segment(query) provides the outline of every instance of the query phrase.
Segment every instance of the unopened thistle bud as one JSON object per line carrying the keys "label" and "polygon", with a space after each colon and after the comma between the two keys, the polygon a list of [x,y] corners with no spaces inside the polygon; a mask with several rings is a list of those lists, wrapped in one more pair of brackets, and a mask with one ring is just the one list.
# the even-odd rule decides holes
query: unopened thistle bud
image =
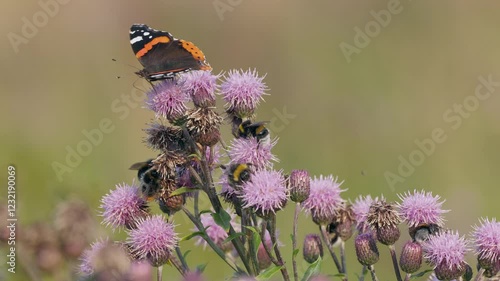
{"label": "unopened thistle bud", "polygon": [[375,239],[372,233],[367,232],[362,234],[358,235],[355,240],[355,246],[357,258],[359,262],[363,265],[368,266],[372,265],[378,262],[379,258],[379,252],[376,243]]}
{"label": "unopened thistle bud", "polygon": [[309,263],[314,263],[319,257],[323,257],[323,248],[322,244],[321,239],[318,234],[308,234],[304,239],[303,250],[303,254],[304,260],[305,260]]}
{"label": "unopened thistle bud", "polygon": [[291,200],[297,203],[301,203],[309,197],[310,191],[310,178],[308,172],[305,170],[293,170],[290,174],[288,179],[290,190],[290,194]]}
{"label": "unopened thistle bud", "polygon": [[422,262],[423,257],[421,244],[412,241],[408,241],[403,247],[400,258],[400,266],[402,271],[406,273],[413,273],[420,269]]}

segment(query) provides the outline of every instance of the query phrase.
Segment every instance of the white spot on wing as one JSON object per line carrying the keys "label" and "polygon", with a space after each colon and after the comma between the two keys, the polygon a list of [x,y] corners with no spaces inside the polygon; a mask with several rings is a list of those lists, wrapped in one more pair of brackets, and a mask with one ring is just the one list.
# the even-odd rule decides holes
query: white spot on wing
{"label": "white spot on wing", "polygon": [[147,36],[151,34],[148,32],[146,32],[142,35]]}
{"label": "white spot on wing", "polygon": [[143,40],[143,37],[141,36],[137,36],[130,40],[130,43],[133,44],[135,43]]}

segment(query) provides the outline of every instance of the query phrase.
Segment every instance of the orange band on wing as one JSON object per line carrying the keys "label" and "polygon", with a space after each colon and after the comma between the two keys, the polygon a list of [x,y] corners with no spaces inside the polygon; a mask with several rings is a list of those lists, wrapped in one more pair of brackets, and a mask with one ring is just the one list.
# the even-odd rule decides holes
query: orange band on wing
{"label": "orange band on wing", "polygon": [[144,45],[144,47],[136,53],[136,57],[139,58],[143,56],[150,50],[154,47],[153,46],[159,43],[166,43],[170,42],[170,39],[166,36],[160,36],[162,37],[157,37],[155,38],[150,42]]}

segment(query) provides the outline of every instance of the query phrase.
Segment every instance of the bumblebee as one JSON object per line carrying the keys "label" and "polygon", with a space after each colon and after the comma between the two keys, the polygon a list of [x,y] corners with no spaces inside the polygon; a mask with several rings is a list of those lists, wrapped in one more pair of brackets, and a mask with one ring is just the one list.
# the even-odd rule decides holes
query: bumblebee
{"label": "bumblebee", "polygon": [[415,227],[411,227],[409,230],[410,237],[412,238],[414,242],[422,243],[426,241],[433,235],[437,234],[441,231],[443,230],[439,225],[435,224],[421,224]]}
{"label": "bumblebee", "polygon": [[149,201],[154,200],[160,192],[162,188],[160,183],[161,177],[157,170],[153,168],[152,158],[150,160],[143,162],[134,163],[129,169],[138,171],[137,175],[140,182],[140,190],[142,195]]}
{"label": "bumblebee", "polygon": [[270,134],[269,130],[268,130],[265,125],[269,122],[259,122],[253,123],[249,120],[245,120],[239,125],[238,130],[238,137],[245,138],[255,137],[258,141],[260,143],[269,144],[270,142]]}
{"label": "bumblebee", "polygon": [[328,225],[327,226],[326,228],[328,235],[329,242],[332,247],[336,247],[339,246],[342,240],[340,237],[338,231],[340,230],[338,229],[339,223],[337,222],[333,222]]}
{"label": "bumblebee", "polygon": [[[252,172],[251,166],[253,166],[249,163],[247,164],[241,163],[243,164],[232,164],[230,165],[228,170],[227,171],[229,183],[233,188],[237,188],[242,186],[241,185],[249,180],[251,176]],[[226,169],[223,165],[222,168]]]}

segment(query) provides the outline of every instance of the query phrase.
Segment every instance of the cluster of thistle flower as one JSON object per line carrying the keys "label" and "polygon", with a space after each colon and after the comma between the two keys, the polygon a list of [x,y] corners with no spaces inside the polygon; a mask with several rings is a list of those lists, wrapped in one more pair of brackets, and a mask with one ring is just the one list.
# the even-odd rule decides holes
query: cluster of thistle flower
{"label": "cluster of thistle flower", "polygon": [[[310,177],[306,170],[293,170],[286,176],[283,171],[272,169],[277,159],[270,151],[277,141],[265,141],[253,132],[245,132],[245,124],[255,123],[255,111],[267,89],[257,71],[230,71],[223,78],[205,71],[193,71],[173,80],[166,80],[155,86],[148,94],[147,107],[154,111],[159,120],[168,120],[169,124],[155,123],[145,130],[147,145],[161,154],[144,168],[156,173],[146,181],[144,174],[149,174],[143,170],[140,184],[120,185],[102,198],[103,222],[111,228],[126,228],[129,236],[125,242],[120,243],[103,240],[93,245],[83,256],[80,270],[83,275],[99,280],[111,280],[107,269],[112,268],[115,275],[130,278],[131,267],[140,272],[138,263],[146,261],[157,269],[157,279],[161,280],[162,265],[172,265],[179,271],[184,281],[204,280],[201,271],[190,269],[178,243],[196,237],[199,244],[210,247],[228,267],[234,270],[233,280],[265,280],[279,272],[284,280],[323,280],[332,280],[318,272],[325,245],[339,273],[336,277],[348,281],[345,244],[356,231],[354,244],[361,271],[360,280],[369,272],[373,280],[377,280],[374,265],[379,259],[378,243],[388,246],[394,263],[395,279],[403,281],[400,271],[406,272],[405,281],[424,274],[416,274],[425,258],[432,266],[434,273],[431,277],[441,280],[472,279],[472,268],[464,261],[469,243],[455,231],[445,230],[442,215],[447,212],[441,209],[440,197],[421,191],[400,195],[400,203],[387,202],[384,198],[359,197],[351,204],[341,197],[341,183],[333,176]],[[485,218],[472,234],[479,267],[476,280],[495,276],[500,268],[500,223]],[[289,201],[295,202],[295,212],[292,233],[292,272],[282,256],[276,228],[276,215]],[[299,211],[305,211],[319,227],[318,234],[307,234],[303,242],[302,256],[311,266],[299,274],[297,266],[297,228]],[[220,129],[223,119],[215,110],[216,94],[220,94],[226,103],[225,114],[235,137],[227,148],[220,136]],[[174,230],[173,217],[182,213],[194,224],[193,233],[180,240]],[[412,240],[405,243],[398,259],[394,243],[400,239],[399,225],[404,221],[408,224]],[[151,214],[148,204],[155,201],[167,216]],[[203,197],[209,200],[212,210],[199,210],[199,203]],[[223,163],[220,149],[226,153],[230,160]],[[212,178],[219,169],[223,171],[219,181]],[[221,200],[229,204],[231,208],[224,209]],[[118,258],[117,251],[122,251],[122,259]],[[340,259],[335,251],[339,245]],[[194,104],[191,108],[186,105],[190,101]],[[121,261],[110,265],[115,260]]]}
{"label": "cluster of thistle flower", "polygon": [[[20,270],[15,272],[28,272],[32,276],[37,276],[54,280],[68,279],[69,270],[65,272],[64,268],[69,268],[73,266],[92,239],[95,236],[93,232],[96,228],[96,224],[91,210],[82,200],[71,198],[56,204],[50,221],[40,220],[33,222],[28,225],[21,225],[16,231],[16,245],[20,245],[17,252]],[[0,248],[8,249],[13,246],[10,235],[6,219],[0,222]],[[0,200],[0,217],[7,218],[9,211],[6,201]],[[0,273],[0,280],[7,280],[2,278]]]}

